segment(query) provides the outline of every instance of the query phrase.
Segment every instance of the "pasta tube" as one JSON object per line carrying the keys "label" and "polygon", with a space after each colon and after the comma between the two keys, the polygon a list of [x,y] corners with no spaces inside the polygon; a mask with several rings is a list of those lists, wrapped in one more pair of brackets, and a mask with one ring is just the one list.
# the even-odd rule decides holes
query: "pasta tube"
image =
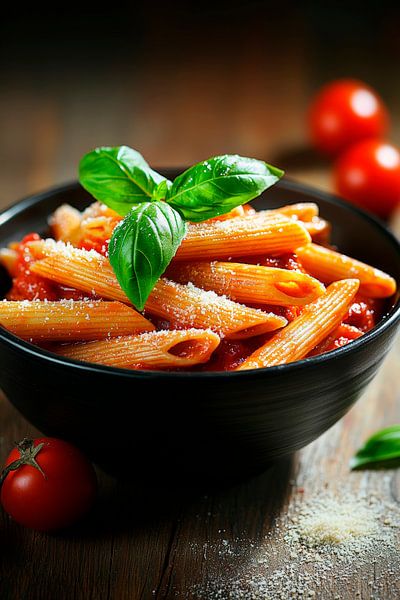
{"label": "pasta tube", "polygon": [[379,298],[389,297],[395,293],[396,289],[396,282],[392,277],[382,271],[355,259],[316,244],[311,244],[297,249],[296,252],[304,268],[312,275],[325,283],[331,283],[331,282],[352,277],[360,279],[360,293],[370,297]]}
{"label": "pasta tube", "polygon": [[73,241],[77,239],[79,230],[81,223],[81,213],[70,205],[68,204],[63,204],[58,207],[49,219],[49,223],[52,229],[52,232],[56,240],[69,241]]}
{"label": "pasta tube", "polygon": [[62,300],[57,302],[37,301],[0,301],[0,324],[22,338],[30,340],[60,341],[75,340],[92,340],[121,335],[131,334],[154,330],[155,326],[138,312],[119,302]]}
{"label": "pasta tube", "polygon": [[297,203],[280,207],[276,209],[272,209],[267,211],[259,211],[262,213],[267,212],[270,214],[281,214],[287,217],[297,219],[301,221],[311,221],[314,217],[318,217],[319,213],[319,208],[317,204],[309,202],[311,203]]}
{"label": "pasta tube", "polygon": [[269,214],[265,212],[243,217],[239,217],[223,221],[205,222],[197,224],[190,224],[186,235],[173,260],[184,261],[206,259],[225,258],[249,255],[268,254],[276,254],[294,251],[297,247],[305,245],[311,241],[310,235],[302,224],[279,214]]}
{"label": "pasta tube", "polygon": [[219,344],[220,340],[217,334],[209,330],[189,329],[176,331],[157,331],[135,336],[126,336],[100,341],[60,347],[56,353],[68,358],[122,368],[172,368],[187,367],[208,361],[212,353]]}
{"label": "pasta tube", "polygon": [[285,306],[302,306],[311,302],[324,293],[325,287],[317,280],[305,274],[291,270],[248,264],[214,261],[216,262],[177,263],[168,270],[168,276],[172,279],[181,283],[191,282],[195,285],[207,290],[212,290],[219,294],[225,294],[233,300],[244,303],[265,304]]}
{"label": "pasta tube", "polygon": [[151,313],[169,320],[175,327],[194,327],[209,328],[217,332],[222,336],[234,339],[246,338],[276,330],[286,325],[287,320],[272,313],[251,308],[233,301],[212,291],[206,291],[199,288],[190,283],[184,285],[160,278],[149,297],[145,308]]}
{"label": "pasta tube", "polygon": [[[245,306],[211,292],[206,292],[190,284],[183,285],[161,278],[154,287],[146,303],[145,310],[159,317],[170,320],[176,327],[210,328],[223,336],[234,338],[244,338],[275,330],[285,326],[287,321],[282,317]],[[59,242],[48,240],[44,242],[33,242],[31,248],[40,255],[48,255],[47,257],[32,264],[31,270],[35,273],[52,280],[105,298],[130,303],[119,284],[108,260],[96,252],[77,249]]]}
{"label": "pasta tube", "polygon": [[304,358],[309,352],[338,326],[347,312],[348,308],[359,288],[359,281],[355,279],[347,279],[330,284],[325,294],[312,303],[306,306],[300,315],[296,318],[285,328],[276,334],[265,344],[258,349],[239,366],[237,370],[245,370],[273,366],[295,361]]}
{"label": "pasta tube", "polygon": [[3,265],[8,272],[11,277],[15,277],[17,270],[18,254],[16,250],[9,248],[0,248],[0,265]]}
{"label": "pasta tube", "polygon": [[288,205],[275,209],[265,211],[261,211],[257,214],[283,215],[294,220],[298,220],[307,230],[313,240],[322,241],[328,241],[331,231],[331,226],[329,222],[319,217],[319,208],[317,204],[313,203],[295,203],[297,204]]}

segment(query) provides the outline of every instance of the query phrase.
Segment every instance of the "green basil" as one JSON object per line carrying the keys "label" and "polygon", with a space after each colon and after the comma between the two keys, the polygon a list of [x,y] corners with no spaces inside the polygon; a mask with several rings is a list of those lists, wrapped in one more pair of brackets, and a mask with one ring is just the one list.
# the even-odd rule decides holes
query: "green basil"
{"label": "green basil", "polygon": [[165,178],[150,168],[150,167],[140,153],[126,146],[118,147],[103,147],[97,148],[83,157],[79,166],[79,179],[82,186],[97,199],[116,211],[124,217],[134,205],[140,202],[146,202],[152,200],[154,191]]}
{"label": "green basil", "polygon": [[140,153],[126,146],[116,147],[100,147],[85,155],[80,162],[79,177],[81,185],[98,200],[125,217],[113,232],[109,247],[110,261],[121,287],[137,309],[142,310],[151,291],[175,254],[186,232],[185,220],[198,222],[227,213],[234,208],[253,199],[282,177],[283,171],[258,160],[234,155],[218,156],[192,166],[172,182],[151,169]]}
{"label": "green basil", "polygon": [[165,199],[166,196],[168,191],[172,185],[172,182],[166,179],[162,181],[161,181],[156,188],[153,193],[153,199],[158,200]]}
{"label": "green basil", "polygon": [[400,425],[394,425],[376,433],[368,439],[351,460],[350,465],[351,469],[374,468],[393,468],[400,465]]}
{"label": "green basil", "polygon": [[150,293],[158,279],[163,273],[175,254],[186,232],[186,224],[178,212],[164,202],[155,201],[153,202],[144,202],[134,206],[125,218],[115,229],[110,240],[109,251],[109,259],[121,287],[136,308],[142,310]]}
{"label": "green basil", "polygon": [[253,199],[279,180],[284,172],[259,160],[233,155],[224,155],[208,159],[191,167],[175,179],[167,191],[165,199],[170,205],[179,210],[190,221],[199,222],[228,212],[234,208]]}

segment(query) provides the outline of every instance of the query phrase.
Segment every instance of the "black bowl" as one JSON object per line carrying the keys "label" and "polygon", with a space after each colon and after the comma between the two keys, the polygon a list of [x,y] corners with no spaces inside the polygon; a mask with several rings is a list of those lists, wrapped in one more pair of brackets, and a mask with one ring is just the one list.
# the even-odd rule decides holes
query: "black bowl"
{"label": "black bowl", "polygon": [[[187,477],[189,473],[198,477],[217,478],[247,475],[261,469],[274,460],[302,448],[324,432],[346,413],[372,379],[390,347],[400,320],[400,303],[397,297],[380,323],[370,332],[346,346],[327,354],[272,368],[238,372],[176,373],[132,371],[81,363],[61,358],[21,340],[5,330],[0,330],[0,384],[8,398],[26,418],[45,434],[69,439],[80,447],[97,463],[109,470],[136,476],[140,473],[155,477],[163,474]],[[333,242],[345,253],[370,263],[388,272],[400,282],[400,245],[382,224],[361,211],[333,197],[296,183],[283,181],[253,203],[258,208],[275,207],[288,203],[312,201],[319,203],[322,216],[333,223]],[[27,198],[0,215],[1,246],[32,231],[46,232],[47,216],[64,201],[81,209],[92,200],[76,182]],[[10,282],[3,271],[0,275],[0,285],[4,292]],[[164,171],[166,175],[175,176],[175,172]]]}

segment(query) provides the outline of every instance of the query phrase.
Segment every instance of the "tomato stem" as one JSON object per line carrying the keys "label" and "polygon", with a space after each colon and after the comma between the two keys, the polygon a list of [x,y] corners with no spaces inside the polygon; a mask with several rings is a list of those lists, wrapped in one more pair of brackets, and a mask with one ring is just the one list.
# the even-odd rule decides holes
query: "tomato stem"
{"label": "tomato stem", "polygon": [[8,473],[17,469],[24,465],[29,465],[40,471],[44,478],[46,478],[46,476],[42,469],[35,459],[37,455],[44,446],[43,442],[34,447],[34,441],[25,437],[21,442],[15,443],[20,453],[20,457],[4,468],[0,475],[0,488],[3,483]]}

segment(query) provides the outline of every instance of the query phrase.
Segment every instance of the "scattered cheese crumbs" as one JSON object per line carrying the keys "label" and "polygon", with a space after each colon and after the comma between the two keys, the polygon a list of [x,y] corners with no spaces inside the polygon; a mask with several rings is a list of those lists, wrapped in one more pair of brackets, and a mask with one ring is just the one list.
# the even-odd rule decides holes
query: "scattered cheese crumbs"
{"label": "scattered cheese crumbs", "polygon": [[[275,600],[306,599],[325,600],[329,598],[341,600],[342,596],[334,594],[338,589],[337,573],[340,573],[341,582],[354,596],[376,600],[399,597],[387,595],[387,581],[383,567],[392,560],[392,583],[398,591],[400,567],[399,539],[400,519],[400,507],[394,502],[387,502],[374,495],[355,497],[344,491],[342,497],[332,497],[322,492],[302,502],[295,502],[290,506],[288,514],[283,514],[277,521],[274,528],[261,541],[242,538],[221,539],[203,544],[203,559],[209,557],[211,569],[215,568],[215,573],[211,573],[206,583],[192,587],[193,596],[198,599],[217,600]],[[202,549],[192,544],[191,551],[198,555]],[[362,584],[362,592],[352,587]],[[363,576],[367,571],[369,580]]]}
{"label": "scattered cheese crumbs", "polygon": [[349,501],[341,502],[330,497],[317,499],[310,505],[306,505],[299,514],[296,526],[291,531],[292,538],[297,538],[309,546],[317,546],[327,544],[340,544],[353,543],[358,538],[367,536],[375,531],[378,526],[375,516],[367,507],[363,506],[357,501]]}
{"label": "scattered cheese crumbs", "polygon": [[61,255],[67,258],[72,258],[78,256],[90,262],[94,259],[100,260],[102,261],[106,259],[94,249],[89,250],[76,248],[70,242],[56,241],[51,238],[47,238],[41,247],[45,255]]}

